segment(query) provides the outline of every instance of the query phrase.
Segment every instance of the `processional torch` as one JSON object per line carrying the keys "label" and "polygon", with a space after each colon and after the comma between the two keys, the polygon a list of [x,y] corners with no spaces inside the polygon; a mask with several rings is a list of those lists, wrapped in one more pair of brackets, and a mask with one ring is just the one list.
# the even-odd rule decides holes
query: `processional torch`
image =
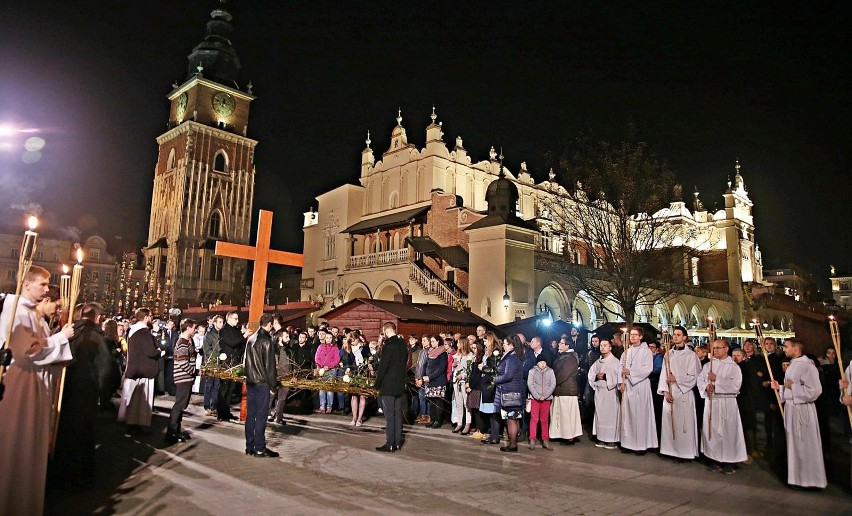
{"label": "processional torch", "polygon": [[[770,379],[771,382],[775,382],[774,374],[771,367],[768,354],[763,343],[763,338],[762,327],[758,319],[753,319],[752,323],[753,323],[755,334],[763,354]],[[774,389],[773,389],[782,419],[784,419],[784,410],[779,391]]]}
{"label": "processional torch", "polygon": [[[836,352],[836,359],[840,372],[840,378],[849,381],[850,379],[846,377],[841,356],[841,342],[838,322],[836,316],[832,314],[833,315],[829,315],[829,327],[833,344]],[[847,405],[846,407],[850,425],[852,429],[852,406]],[[852,386],[848,386],[842,394],[848,394],[852,393]]]}
{"label": "processional torch", "polygon": [[[717,338],[717,336],[714,318],[710,317],[708,319],[708,330],[710,359],[709,363],[710,365],[709,372],[713,375],[713,353],[714,343]],[[712,440],[713,428],[713,406],[714,392],[710,392],[708,398],[710,402],[709,404],[708,423],[709,425],[708,440]],[[715,391],[715,384],[712,380],[710,384],[714,386],[713,391]]]}
{"label": "processional torch", "polygon": [[[667,328],[663,328],[662,333],[662,343],[665,349],[665,355],[667,374],[666,380],[669,394],[674,399],[674,395],[672,392],[672,388],[673,382],[668,380],[668,375],[672,374],[671,365],[671,355],[670,336]],[[670,403],[671,407],[670,406],[671,426],[673,439],[676,439],[675,426],[674,403]]]}
{"label": "processional torch", "polygon": [[30,268],[36,248],[38,235],[35,231],[38,224],[38,218],[31,215],[28,219],[28,230],[25,231],[19,255],[18,256],[19,260],[16,289],[9,316],[8,326],[5,333],[5,339],[0,346],[0,401],[2,400],[5,389],[3,382],[6,368],[9,366],[13,357],[9,345],[16,315],[17,308],[24,280]]}
{"label": "processional torch", "polygon": [[[63,265],[63,273],[60,279],[60,298],[63,308],[63,315],[60,320],[60,327],[69,322],[73,323],[77,299],[79,295],[83,268],[82,264],[83,256],[82,248],[78,248],[76,253],[77,261],[73,268],[71,276],[68,275],[68,267]],[[66,368],[63,364],[61,375],[54,391],[51,415],[51,425],[49,439],[49,453],[52,458],[55,450],[58,427],[62,406],[65,383]]]}

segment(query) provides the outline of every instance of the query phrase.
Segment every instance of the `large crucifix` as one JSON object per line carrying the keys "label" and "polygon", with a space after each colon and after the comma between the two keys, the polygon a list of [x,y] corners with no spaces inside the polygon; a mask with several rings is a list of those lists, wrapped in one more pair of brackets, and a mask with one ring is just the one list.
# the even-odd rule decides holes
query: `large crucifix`
{"label": "large crucifix", "polygon": [[256,330],[265,302],[266,282],[268,263],[304,267],[304,256],[300,254],[269,249],[273,215],[271,211],[260,210],[259,222],[255,247],[239,244],[217,241],[215,251],[216,256],[236,258],[254,261],[254,267],[249,308],[249,326]]}

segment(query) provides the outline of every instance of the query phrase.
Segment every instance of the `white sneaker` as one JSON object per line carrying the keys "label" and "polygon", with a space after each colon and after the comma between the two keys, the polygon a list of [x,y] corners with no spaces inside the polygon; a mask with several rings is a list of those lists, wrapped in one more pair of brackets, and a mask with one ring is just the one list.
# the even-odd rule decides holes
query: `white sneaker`
{"label": "white sneaker", "polygon": [[360,427],[362,426],[362,422],[360,421],[356,421],[355,425],[356,427]]}
{"label": "white sneaker", "polygon": [[614,443],[605,443],[607,444],[603,447],[608,450],[613,450],[617,449],[617,445]]}
{"label": "white sneaker", "polygon": [[595,447],[601,448],[605,448],[606,447],[606,443],[602,442],[603,441],[599,441],[595,443]]}

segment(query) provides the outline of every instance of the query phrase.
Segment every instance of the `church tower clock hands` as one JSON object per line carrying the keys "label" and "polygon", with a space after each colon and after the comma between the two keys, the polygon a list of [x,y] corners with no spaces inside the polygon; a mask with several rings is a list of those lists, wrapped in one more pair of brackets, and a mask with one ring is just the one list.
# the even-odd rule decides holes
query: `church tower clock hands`
{"label": "church tower clock hands", "polygon": [[159,150],[155,171],[148,240],[144,253],[152,272],[148,287],[161,294],[153,303],[155,310],[163,311],[173,306],[244,302],[245,261],[214,256],[215,242],[220,241],[249,244],[255,176],[254,151],[257,141],[247,138],[250,103],[256,98],[251,94],[251,83],[240,84],[240,61],[231,43],[232,15],[223,8],[212,10],[204,39],[194,48],[188,58],[188,74],[183,84],[176,84],[168,96],[170,103],[168,130],[157,138]]}

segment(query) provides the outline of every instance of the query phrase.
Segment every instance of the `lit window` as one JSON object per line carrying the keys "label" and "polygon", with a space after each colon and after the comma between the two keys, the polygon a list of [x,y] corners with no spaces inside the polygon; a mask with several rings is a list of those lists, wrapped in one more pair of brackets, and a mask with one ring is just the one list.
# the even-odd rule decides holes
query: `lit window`
{"label": "lit window", "polygon": [[330,296],[334,295],[334,280],[325,280],[324,285],[324,293],[326,296]]}

